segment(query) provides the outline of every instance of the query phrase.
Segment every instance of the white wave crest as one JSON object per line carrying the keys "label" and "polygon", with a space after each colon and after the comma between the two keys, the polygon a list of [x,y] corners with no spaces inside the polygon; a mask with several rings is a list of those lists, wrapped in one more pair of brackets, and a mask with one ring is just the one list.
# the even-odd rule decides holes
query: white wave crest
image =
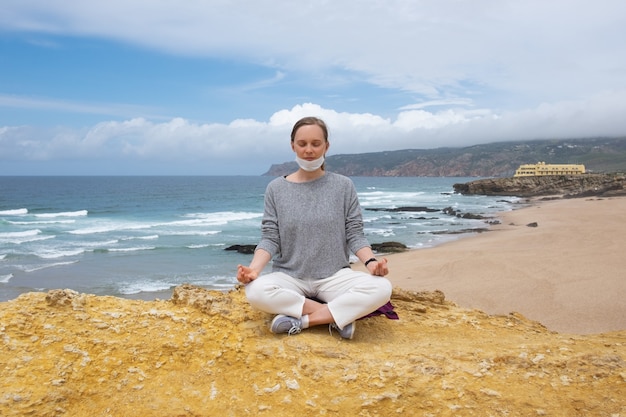
{"label": "white wave crest", "polygon": [[12,232],[0,233],[0,239],[7,238],[18,238],[35,236],[41,233],[41,230],[37,229],[34,229],[25,231],[17,232]]}
{"label": "white wave crest", "polygon": [[36,242],[42,240],[54,239],[57,236],[53,235],[46,235],[44,236],[40,235],[41,230],[37,229],[38,230],[27,230],[23,232],[16,232],[0,233],[0,243],[6,244],[7,243],[16,245],[20,245],[23,243],[32,242]]}
{"label": "white wave crest", "polygon": [[68,217],[72,217],[87,216],[89,211],[85,210],[80,210],[78,211],[67,212],[49,213],[43,213],[35,214],[35,217],[42,218]]}
{"label": "white wave crest", "polygon": [[110,246],[119,243],[119,240],[115,239],[111,239],[111,240],[104,241],[88,242],[81,242],[80,245],[85,247],[86,248],[96,248]]}
{"label": "white wave crest", "polygon": [[154,240],[159,238],[159,235],[151,235],[147,236],[143,236],[131,237],[122,238],[121,240],[125,241],[132,240]]}
{"label": "white wave crest", "polygon": [[221,231],[195,231],[192,230],[188,231],[182,231],[178,232],[166,233],[170,236],[206,236],[215,235],[221,233]]}
{"label": "white wave crest", "polygon": [[43,220],[39,221],[35,220],[36,221],[7,221],[7,223],[14,225],[41,225],[62,224],[72,224],[76,222],[76,220]]}
{"label": "white wave crest", "polygon": [[377,229],[373,228],[367,229],[366,227],[365,231],[366,235],[374,235],[386,237],[394,236],[395,235],[393,231],[388,229]]}
{"label": "white wave crest", "polygon": [[112,248],[107,250],[110,252],[132,252],[136,251],[153,250],[157,248],[153,246],[142,246],[140,247],[119,248]]}
{"label": "white wave crest", "polygon": [[136,224],[128,225],[116,223],[109,224],[73,230],[72,230],[67,233],[78,235],[82,235],[104,233],[119,231],[136,230],[140,230],[152,227],[149,225]]}
{"label": "white wave crest", "polygon": [[41,231],[42,230],[37,229],[19,232],[12,232],[0,233],[0,243],[7,244],[22,244],[27,242],[31,242],[52,239],[53,239],[57,236],[51,235],[46,235],[44,236],[40,235]]}
{"label": "white wave crest", "polygon": [[144,280],[139,281],[127,282],[120,283],[118,290],[120,294],[130,295],[131,294],[136,294],[144,292],[156,292],[168,290],[173,287],[177,285],[177,283],[159,282]]}
{"label": "white wave crest", "polygon": [[13,274],[10,274],[6,275],[0,275],[0,283],[7,283],[9,282],[12,277],[13,279]]}
{"label": "white wave crest", "polygon": [[0,211],[0,215],[7,216],[17,216],[24,215],[28,214],[28,210],[25,208],[20,208],[22,209],[6,210]]}
{"label": "white wave crest", "polygon": [[428,203],[432,202],[433,196],[423,192],[387,192],[375,191],[373,192],[362,192],[358,194],[360,203],[362,207],[384,206],[388,206],[390,205],[395,207],[400,206],[420,204],[423,202]]}
{"label": "white wave crest", "polygon": [[77,261],[69,261],[65,262],[58,262],[49,264],[45,264],[32,266],[18,266],[19,268],[25,272],[29,273],[44,269],[61,266],[69,265],[79,262]]}
{"label": "white wave crest", "polygon": [[79,255],[84,253],[84,249],[77,249],[73,250],[48,250],[37,253],[35,255],[43,259],[54,259],[59,258]]}
{"label": "white wave crest", "polygon": [[262,217],[262,213],[254,212],[215,212],[211,213],[189,213],[183,216],[190,219],[190,220],[177,221],[169,224],[178,225],[223,225],[232,222],[254,219]]}

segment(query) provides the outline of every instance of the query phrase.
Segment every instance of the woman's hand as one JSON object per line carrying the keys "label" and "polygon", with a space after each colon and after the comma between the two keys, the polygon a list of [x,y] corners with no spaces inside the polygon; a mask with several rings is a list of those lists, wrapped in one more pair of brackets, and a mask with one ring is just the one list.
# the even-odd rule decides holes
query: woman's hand
{"label": "woman's hand", "polygon": [[242,265],[238,265],[237,276],[237,280],[243,284],[247,284],[254,280],[258,277],[259,273],[255,270],[249,267],[247,267]]}
{"label": "woman's hand", "polygon": [[387,266],[387,262],[388,262],[386,258],[382,258],[380,261],[376,261],[370,262],[367,266],[368,271],[373,275],[378,276],[383,276],[387,275],[389,271]]}
{"label": "woman's hand", "polygon": [[262,249],[255,250],[253,258],[249,265],[249,266],[238,265],[237,270],[237,280],[245,285],[258,278],[258,277],[266,265],[270,260],[271,256],[266,250]]}

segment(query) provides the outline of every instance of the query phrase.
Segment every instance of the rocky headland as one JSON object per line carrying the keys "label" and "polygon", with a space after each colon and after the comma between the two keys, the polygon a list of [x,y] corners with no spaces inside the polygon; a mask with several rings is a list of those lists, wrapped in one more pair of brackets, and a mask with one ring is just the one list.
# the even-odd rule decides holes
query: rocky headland
{"label": "rocky headland", "polygon": [[465,183],[458,183],[453,186],[455,192],[468,195],[514,196],[523,197],[554,196],[561,196],[566,198],[589,197],[593,196],[602,197],[626,196],[626,174],[611,173],[613,174],[588,174],[576,176],[541,176],[519,177],[495,178],[481,179]]}
{"label": "rocky headland", "polygon": [[[512,141],[476,145],[465,147],[451,147],[428,149],[408,149],[367,153],[329,155],[326,159],[326,165],[330,171],[349,176],[420,177],[500,177],[511,176],[520,165],[542,161],[557,164],[579,163],[585,165],[588,171],[597,173],[623,171],[626,167],[626,136],[617,138],[594,138],[554,140]],[[264,175],[275,176],[287,175],[298,168],[294,161],[272,165]],[[386,138],[379,138],[384,142]]]}
{"label": "rocky headland", "polygon": [[170,300],[143,301],[81,294],[68,290],[24,294],[14,300],[0,304],[1,370],[0,416],[238,416],[251,415],[312,416],[323,415],[352,416],[613,416],[626,415],[626,331],[584,336],[555,333],[517,313],[492,317],[480,311],[464,309],[446,300],[442,292],[411,292],[395,288],[392,299],[399,321],[380,316],[360,320],[354,340],[344,341],[323,326],[292,336],[270,334],[268,327],[271,316],[249,308],[241,288],[225,293],[186,286],[176,288]]}

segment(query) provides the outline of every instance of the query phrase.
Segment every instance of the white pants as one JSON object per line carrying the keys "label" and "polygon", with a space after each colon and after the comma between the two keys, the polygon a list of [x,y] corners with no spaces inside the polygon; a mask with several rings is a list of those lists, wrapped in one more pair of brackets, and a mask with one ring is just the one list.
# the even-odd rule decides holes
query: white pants
{"label": "white pants", "polygon": [[297,318],[302,316],[305,298],[314,298],[321,301],[326,302],[337,326],[341,328],[370,313],[387,303],[390,299],[393,285],[385,278],[358,271],[354,271],[345,267],[330,277],[323,279],[297,279],[281,272],[276,272],[260,276],[255,280],[246,285],[245,290],[248,301],[253,307],[265,312],[273,314],[282,314]]}

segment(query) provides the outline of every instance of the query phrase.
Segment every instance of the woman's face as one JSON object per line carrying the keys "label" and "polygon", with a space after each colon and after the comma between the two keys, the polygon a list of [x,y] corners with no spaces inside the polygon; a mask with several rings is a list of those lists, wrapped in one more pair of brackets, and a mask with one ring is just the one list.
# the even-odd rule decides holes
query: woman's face
{"label": "woman's face", "polygon": [[291,143],[294,151],[299,158],[311,161],[319,158],[325,154],[330,144],[325,140],[323,129],[316,125],[304,125],[297,130],[295,134],[294,139]]}

